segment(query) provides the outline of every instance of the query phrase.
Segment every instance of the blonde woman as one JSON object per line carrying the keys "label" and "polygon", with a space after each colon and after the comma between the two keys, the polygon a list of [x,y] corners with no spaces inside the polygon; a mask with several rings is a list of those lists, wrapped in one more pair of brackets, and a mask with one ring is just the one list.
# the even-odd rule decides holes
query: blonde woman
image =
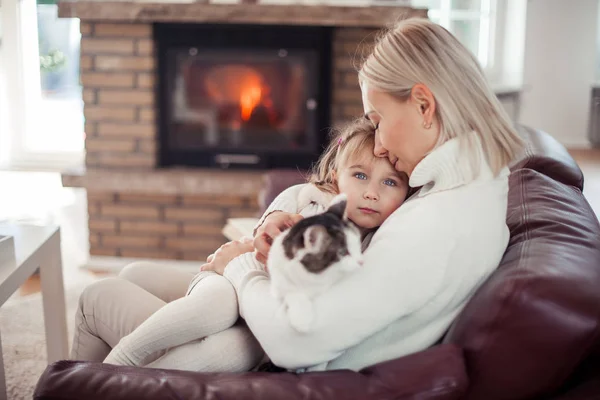
{"label": "blonde woman", "polygon": [[[289,369],[323,370],[346,368],[354,370],[425,349],[440,339],[476,289],[497,267],[508,243],[509,233],[506,223],[509,163],[520,151],[522,143],[487,82],[475,57],[447,30],[425,19],[403,20],[381,36],[359,71],[365,116],[376,128],[374,154],[389,159],[397,170],[407,173],[410,187],[421,188],[386,220],[374,235],[364,255],[364,268],[315,300],[316,319],[315,330],[309,335],[296,335],[278,311],[280,305],[268,298],[268,277],[257,268],[251,253],[231,259],[212,260],[212,268],[229,279],[237,290],[241,315],[274,364]],[[292,217],[283,209],[267,218],[255,237],[255,247],[265,258],[272,236],[283,228],[282,222]]]}
{"label": "blonde woman", "polygon": [[[397,171],[408,174],[410,187],[420,188],[378,228],[364,254],[364,267],[314,300],[314,323],[311,333],[301,334],[291,328],[278,300],[270,295],[268,275],[258,260],[267,257],[271,241],[294,220],[298,187],[290,188],[282,194],[256,233],[254,243],[258,256],[247,252],[245,243],[234,243],[215,255],[204,268],[222,274],[231,282],[237,294],[240,314],[248,325],[238,329],[255,338],[275,365],[296,371],[343,369],[354,370],[425,349],[439,340],[474,292],[498,265],[508,243],[509,233],[505,222],[508,190],[508,163],[520,152],[521,142],[486,81],[477,60],[445,29],[425,19],[410,19],[401,22],[381,36],[359,71],[365,116],[376,128],[373,155],[388,159]],[[174,277],[169,269],[153,270],[155,284],[151,285],[142,277],[149,272],[130,268],[127,278],[160,297],[169,284],[162,278]],[[84,292],[82,300],[90,314],[101,308],[102,290]],[[113,313],[127,314],[128,304],[115,304]],[[223,335],[236,327],[217,334]]]}

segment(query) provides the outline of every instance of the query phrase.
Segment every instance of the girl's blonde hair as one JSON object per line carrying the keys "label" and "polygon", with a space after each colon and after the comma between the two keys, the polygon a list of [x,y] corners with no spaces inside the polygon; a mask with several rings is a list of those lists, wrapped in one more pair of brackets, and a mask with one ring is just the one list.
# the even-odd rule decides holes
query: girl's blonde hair
{"label": "girl's blonde hair", "polygon": [[[413,86],[420,83],[427,86],[435,98],[436,104],[436,117],[440,124],[440,135],[436,146],[454,137],[461,137],[461,147],[472,157],[478,154],[474,149],[476,139],[467,133],[474,130],[479,138],[487,161],[495,174],[510,163],[518,154],[522,147],[522,140],[512,126],[509,118],[489,85],[477,60],[454,36],[441,26],[423,18],[411,18],[399,22],[380,36],[359,70],[359,80],[361,88],[365,82],[371,87],[388,93],[403,101],[409,100]],[[479,160],[470,159],[471,163],[477,164]]]}
{"label": "girl's blonde hair", "polygon": [[333,130],[330,139],[330,143],[315,165],[309,178],[309,182],[313,184],[323,191],[337,194],[339,192],[335,176],[340,167],[345,165],[349,160],[361,155],[365,151],[374,158],[373,151],[375,143],[374,138],[375,130],[372,123],[362,118],[353,121],[340,128]]}

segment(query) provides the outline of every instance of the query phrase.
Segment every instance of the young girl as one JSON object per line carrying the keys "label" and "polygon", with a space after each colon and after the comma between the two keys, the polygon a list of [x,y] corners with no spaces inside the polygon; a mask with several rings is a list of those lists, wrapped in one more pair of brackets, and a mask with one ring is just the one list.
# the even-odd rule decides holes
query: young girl
{"label": "young girl", "polygon": [[[309,181],[299,192],[297,213],[305,217],[323,212],[334,197],[341,192],[347,195],[346,212],[349,220],[358,226],[361,232],[363,251],[368,245],[372,234],[405,200],[408,189],[407,176],[397,172],[387,159],[373,157],[374,137],[374,127],[369,121],[362,119],[354,122],[337,132],[319,161]],[[144,322],[134,331],[119,342],[104,361],[108,364],[145,366],[178,369],[209,370],[213,372],[234,372],[247,370],[246,366],[229,366],[229,371],[215,371],[214,367],[192,363],[188,360],[179,364],[174,360],[165,363],[158,360],[168,349],[215,334],[231,327],[239,317],[235,292],[226,278],[209,271],[201,271],[191,282],[186,296],[167,304]],[[231,351],[239,360],[244,347],[228,344],[222,350],[223,358]],[[277,198],[259,221],[259,226],[281,200]],[[200,280],[210,279],[199,285]]]}

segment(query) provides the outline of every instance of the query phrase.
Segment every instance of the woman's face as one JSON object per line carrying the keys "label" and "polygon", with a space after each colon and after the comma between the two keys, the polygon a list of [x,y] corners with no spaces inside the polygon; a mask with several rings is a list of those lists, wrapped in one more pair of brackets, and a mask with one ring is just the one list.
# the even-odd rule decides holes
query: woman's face
{"label": "woman's face", "polygon": [[375,156],[388,158],[396,170],[403,172],[410,176],[414,168],[435,145],[439,134],[439,126],[435,117],[435,101],[430,91],[423,85],[415,85],[408,100],[402,101],[387,93],[371,88],[365,82],[362,86],[362,96],[365,115],[376,127],[375,145],[374,152]]}

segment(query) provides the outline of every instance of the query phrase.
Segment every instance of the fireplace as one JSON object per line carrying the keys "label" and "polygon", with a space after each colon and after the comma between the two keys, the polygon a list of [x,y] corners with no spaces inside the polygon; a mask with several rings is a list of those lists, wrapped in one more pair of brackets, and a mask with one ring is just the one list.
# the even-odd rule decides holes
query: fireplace
{"label": "fireplace", "polygon": [[[373,42],[377,28],[396,21],[399,14],[426,17],[427,11],[394,6],[344,7],[323,5],[219,4],[202,2],[88,1],[59,1],[59,16],[81,18],[81,76],[85,106],[86,150],[85,171],[62,174],[63,186],[85,188],[87,197],[90,255],[111,257],[203,260],[225,241],[221,231],[229,218],[256,216],[261,207],[259,202],[266,169],[282,165],[304,166],[319,153],[312,144],[325,141],[327,128],[360,116],[363,111],[355,66],[357,48]],[[258,156],[265,169],[160,168],[175,164],[227,166],[215,159],[216,154]],[[220,67],[210,74],[220,85],[203,88],[202,80],[214,66]],[[270,153],[276,142],[284,156]],[[305,108],[294,96],[285,96],[297,90]],[[233,135],[237,127],[242,135],[248,133],[252,139]],[[239,158],[228,165],[234,168],[235,162],[256,160]],[[286,84],[284,93],[280,92],[281,79]],[[223,76],[236,78],[222,84]],[[310,25],[316,29],[301,27],[297,24]],[[254,24],[254,29],[239,24]],[[273,143],[276,134],[283,136]],[[299,83],[303,89],[291,88]]]}
{"label": "fireplace", "polygon": [[177,165],[216,168],[297,168],[306,169],[316,160],[325,145],[330,118],[331,66],[331,29],[326,27],[309,27],[273,26],[156,24],[154,30],[158,61],[159,139],[160,143],[159,166],[164,167]]}

